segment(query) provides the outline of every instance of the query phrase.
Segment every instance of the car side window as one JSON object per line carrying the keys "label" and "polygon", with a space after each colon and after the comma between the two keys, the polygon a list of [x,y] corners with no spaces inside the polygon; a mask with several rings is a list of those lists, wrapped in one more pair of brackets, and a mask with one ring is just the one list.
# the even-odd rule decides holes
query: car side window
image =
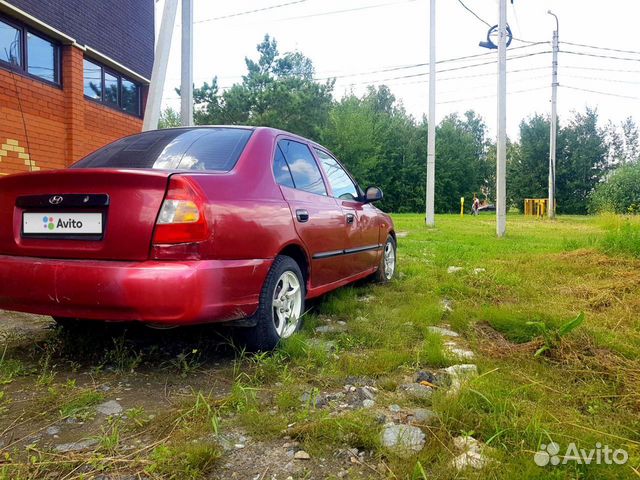
{"label": "car side window", "polygon": [[315,149],[318,156],[322,163],[335,197],[344,200],[359,200],[359,191],[357,187],[342,167],[332,156],[321,150]]}
{"label": "car side window", "polygon": [[278,142],[278,146],[284,156],[292,177],[295,188],[312,193],[322,195],[327,195],[326,188],[319,168],[310,150],[305,144],[290,140],[282,140]]}
{"label": "car side window", "polygon": [[293,188],[295,188],[291,172],[283,154],[279,146],[276,146],[276,150],[274,158],[273,170],[275,179],[278,184]]}

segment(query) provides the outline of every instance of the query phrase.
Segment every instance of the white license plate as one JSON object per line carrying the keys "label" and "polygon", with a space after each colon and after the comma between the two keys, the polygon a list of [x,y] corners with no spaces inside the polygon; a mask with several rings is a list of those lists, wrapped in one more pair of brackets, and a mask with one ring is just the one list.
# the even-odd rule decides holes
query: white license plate
{"label": "white license plate", "polygon": [[60,213],[44,212],[38,213],[32,212],[26,213],[23,214],[23,234],[30,235],[68,235],[77,234],[82,235],[103,233],[103,218],[101,213]]}

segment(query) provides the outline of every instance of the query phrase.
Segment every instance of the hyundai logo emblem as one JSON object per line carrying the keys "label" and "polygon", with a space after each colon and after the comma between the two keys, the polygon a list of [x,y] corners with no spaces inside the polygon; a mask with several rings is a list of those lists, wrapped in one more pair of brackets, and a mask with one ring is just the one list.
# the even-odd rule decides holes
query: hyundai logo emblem
{"label": "hyundai logo emblem", "polygon": [[63,197],[58,195],[54,196],[53,196],[49,199],[49,203],[53,205],[58,205],[62,203],[63,201]]}

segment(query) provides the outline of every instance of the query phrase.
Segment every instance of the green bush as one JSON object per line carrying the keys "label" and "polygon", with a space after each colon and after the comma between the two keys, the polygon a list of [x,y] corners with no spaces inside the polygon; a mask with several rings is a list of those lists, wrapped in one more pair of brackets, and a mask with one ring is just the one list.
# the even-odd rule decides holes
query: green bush
{"label": "green bush", "polygon": [[599,213],[606,212],[628,214],[635,214],[640,213],[640,163],[620,167],[611,173],[605,181],[596,187],[590,198],[589,208],[592,213]]}

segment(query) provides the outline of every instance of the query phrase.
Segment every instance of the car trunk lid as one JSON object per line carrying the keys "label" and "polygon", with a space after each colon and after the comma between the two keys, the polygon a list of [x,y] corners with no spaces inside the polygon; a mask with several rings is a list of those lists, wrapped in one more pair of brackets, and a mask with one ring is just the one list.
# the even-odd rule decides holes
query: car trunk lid
{"label": "car trunk lid", "polygon": [[156,219],[167,188],[171,171],[139,169],[70,169],[9,176],[0,179],[0,254],[49,258],[123,260],[144,260],[148,258]]}

